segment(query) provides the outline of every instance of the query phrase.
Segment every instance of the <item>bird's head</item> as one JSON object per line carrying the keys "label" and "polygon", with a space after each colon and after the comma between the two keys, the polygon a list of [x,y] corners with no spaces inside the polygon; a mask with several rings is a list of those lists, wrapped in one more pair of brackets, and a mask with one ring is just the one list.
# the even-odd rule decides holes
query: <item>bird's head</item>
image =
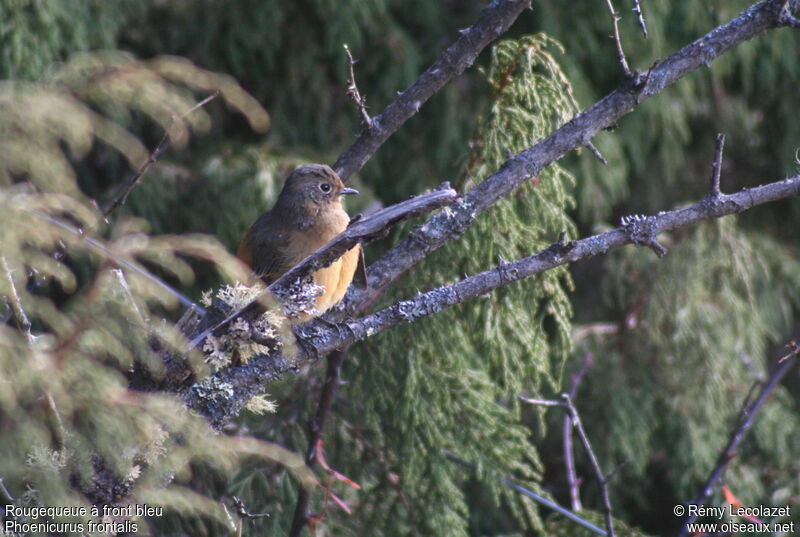
{"label": "bird's head", "polygon": [[289,175],[282,190],[277,203],[282,209],[295,211],[302,210],[309,212],[316,212],[327,206],[341,207],[341,195],[358,194],[357,190],[346,187],[336,172],[327,165],[307,164],[298,167]]}

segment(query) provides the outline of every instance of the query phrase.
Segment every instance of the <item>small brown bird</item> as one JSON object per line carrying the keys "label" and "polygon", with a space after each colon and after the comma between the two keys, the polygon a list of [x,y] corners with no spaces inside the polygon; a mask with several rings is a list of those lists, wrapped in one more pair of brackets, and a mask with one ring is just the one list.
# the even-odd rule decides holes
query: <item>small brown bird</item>
{"label": "small brown bird", "polygon": [[[341,203],[341,195],[358,194],[357,190],[346,187],[340,178],[328,165],[310,164],[298,167],[289,175],[273,208],[260,216],[247,231],[240,243],[236,256],[249,266],[268,285],[347,228],[350,220]],[[362,246],[358,244],[329,266],[318,270],[312,275],[316,284],[325,288],[324,292],[316,298],[316,315],[320,315],[342,300],[358,269],[360,279],[365,277]],[[307,320],[306,315],[299,320]]]}

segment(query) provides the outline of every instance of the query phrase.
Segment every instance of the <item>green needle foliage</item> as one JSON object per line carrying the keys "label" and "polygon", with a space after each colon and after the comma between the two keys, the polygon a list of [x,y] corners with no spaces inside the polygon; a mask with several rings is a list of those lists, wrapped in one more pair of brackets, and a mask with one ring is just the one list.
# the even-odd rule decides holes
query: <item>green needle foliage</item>
{"label": "green needle foliage", "polygon": [[[345,42],[355,54],[357,84],[376,115],[471,24],[483,3],[412,0],[142,0],[7,0],[0,2],[0,374],[0,479],[28,504],[88,502],[74,492],[111,472],[121,478],[138,476],[131,500],[175,506],[168,517],[147,520],[156,535],[236,535],[216,501],[238,494],[250,511],[272,515],[243,525],[243,535],[284,534],[291,522],[298,482],[284,466],[237,456],[255,452],[286,461],[286,453],[263,443],[229,442],[183,411],[173,399],[126,391],[128,369],[137,360],[158,373],[160,363],[150,344],[182,344],[165,319],[179,316],[178,300],[145,278],[126,271],[122,283],[106,256],[37,213],[86,230],[121,259],[152,271],[189,296],[242,276],[219,243],[194,234],[213,233],[230,252],[253,219],[273,202],[285,174],[299,162],[331,162],[358,134],[360,119],[347,95]],[[800,204],[794,199],[663,239],[671,253],[658,261],[649,250],[629,248],[575,268],[552,271],[352,349],[323,442],[328,464],[360,484],[360,491],[320,469],[327,492],[315,488],[311,506],[319,535],[518,535],[546,524],[543,534],[577,534],[575,527],[553,516],[543,522],[537,509],[498,481],[507,475],[566,504],[560,411],[548,410],[549,428],[519,412],[517,394],[558,396],[563,370],[577,371],[587,350],[596,357],[574,399],[605,470],[630,459],[611,484],[616,517],[659,535],[671,532],[676,521],[666,507],[695,496],[725,441],[753,379],[765,375],[776,344],[797,333]],[[610,162],[603,166],[588,150],[574,152],[479,218],[463,239],[438,252],[405,277],[386,299],[406,297],[535,251],[559,237],[584,235],[624,214],[663,210],[705,196],[715,134],[727,134],[721,189],[727,192],[797,171],[799,76],[800,32],[782,28],[744,44],[644,104],[592,141]],[[360,174],[358,188],[386,205],[448,179],[463,191],[495,171],[509,151],[524,149],[574,114],[623,82],[612,44],[610,16],[603,1],[533,2],[504,41],[478,58],[474,68],[446,86],[379,150]],[[724,480],[746,504],[797,505],[797,377],[769,400]],[[643,40],[627,0],[618,0],[622,42],[632,67],[642,70],[740,12],[750,2],[642,2],[650,38]],[[319,368],[309,368],[269,389],[277,414],[242,417],[233,429],[302,452],[322,381]],[[106,226],[91,199],[104,203],[158,143],[166,130],[173,142]],[[597,524],[599,504],[590,469],[576,448],[586,515]],[[594,335],[571,348],[573,316],[577,322],[617,326],[616,335]],[[255,135],[247,123],[266,125],[257,100],[272,111],[269,135]],[[220,88],[216,101],[184,117],[189,108]],[[386,243],[372,243],[366,256],[375,259]],[[20,311],[30,318],[34,340],[29,341]],[[352,515],[337,507],[331,493],[345,501]],[[475,464],[474,470],[452,461],[451,454]],[[73,57],[74,52],[124,50]],[[245,92],[218,71],[237,77]],[[220,102],[244,113],[228,114]],[[199,372],[208,366],[193,356]]]}
{"label": "green needle foliage", "polygon": [[[84,524],[102,518],[89,510],[91,505],[121,502],[164,506],[169,513],[206,521],[214,527],[231,527],[231,521],[218,502],[186,486],[192,479],[194,466],[203,464],[229,474],[242,456],[258,455],[298,466],[299,458],[282,448],[252,439],[214,435],[203,418],[187,413],[178,399],[167,395],[128,390],[129,375],[134,368],[159,376],[163,368],[157,349],[182,349],[186,342],[172,325],[154,321],[179,306],[177,297],[146,274],[156,272],[184,287],[192,282],[193,272],[185,259],[191,257],[212,260],[219,276],[228,281],[245,277],[240,267],[214,239],[197,235],[149,235],[144,221],[126,217],[107,227],[100,210],[81,192],[71,160],[81,158],[97,143],[109,144],[137,167],[149,158],[140,141],[101,110],[144,114],[166,125],[174,143],[184,142],[191,129],[203,128],[209,122],[205,114],[180,118],[195,102],[186,85],[222,91],[230,105],[239,108],[254,125],[265,125],[266,112],[229,79],[168,57],[142,63],[125,54],[79,55],[39,84],[4,82],[0,87],[0,209],[4,219],[0,239],[0,309],[4,321],[0,328],[0,456],[0,477],[19,505],[53,507],[83,504],[92,515],[70,521]],[[199,376],[208,370],[197,352],[190,358]],[[314,478],[301,472],[299,476],[306,482]]]}
{"label": "green needle foliage", "polygon": [[[603,284],[609,305],[626,319],[615,337],[591,341],[583,348],[593,350],[596,360],[587,378],[589,386],[580,399],[588,403],[582,419],[596,431],[606,431],[594,440],[608,469],[623,461],[629,462],[616,482],[648,482],[653,474],[659,475],[659,495],[666,499],[693,498],[710,472],[738,420],[740,409],[754,381],[764,380],[773,365],[766,358],[778,354],[770,347],[782,342],[800,300],[800,262],[772,239],[741,230],[730,217],[673,236],[670,254],[660,261],[648,250],[623,250],[609,256],[609,266]],[[780,506],[792,501],[786,492],[797,487],[800,420],[786,390],[779,388],[761,411],[750,440],[732,463],[725,481],[739,498],[766,498]],[[649,501],[639,495],[641,488],[611,484],[621,504],[641,507]],[[778,475],[767,468],[783,468]]]}

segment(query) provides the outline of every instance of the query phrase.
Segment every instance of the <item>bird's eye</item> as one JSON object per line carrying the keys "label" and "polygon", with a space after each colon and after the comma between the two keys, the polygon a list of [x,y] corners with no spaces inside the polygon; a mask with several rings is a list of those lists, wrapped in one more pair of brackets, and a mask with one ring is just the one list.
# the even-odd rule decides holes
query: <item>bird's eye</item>
{"label": "bird's eye", "polygon": [[327,183],[323,183],[321,184],[320,185],[320,189],[324,192],[326,193],[330,191],[331,189],[331,185]]}

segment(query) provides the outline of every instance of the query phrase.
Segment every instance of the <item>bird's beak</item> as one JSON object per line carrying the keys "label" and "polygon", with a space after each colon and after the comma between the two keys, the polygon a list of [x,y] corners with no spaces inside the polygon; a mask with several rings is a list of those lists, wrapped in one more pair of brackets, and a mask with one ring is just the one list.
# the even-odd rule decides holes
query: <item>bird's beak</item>
{"label": "bird's beak", "polygon": [[340,195],[352,195],[359,194],[359,191],[355,189],[351,188],[344,188],[340,193]]}

